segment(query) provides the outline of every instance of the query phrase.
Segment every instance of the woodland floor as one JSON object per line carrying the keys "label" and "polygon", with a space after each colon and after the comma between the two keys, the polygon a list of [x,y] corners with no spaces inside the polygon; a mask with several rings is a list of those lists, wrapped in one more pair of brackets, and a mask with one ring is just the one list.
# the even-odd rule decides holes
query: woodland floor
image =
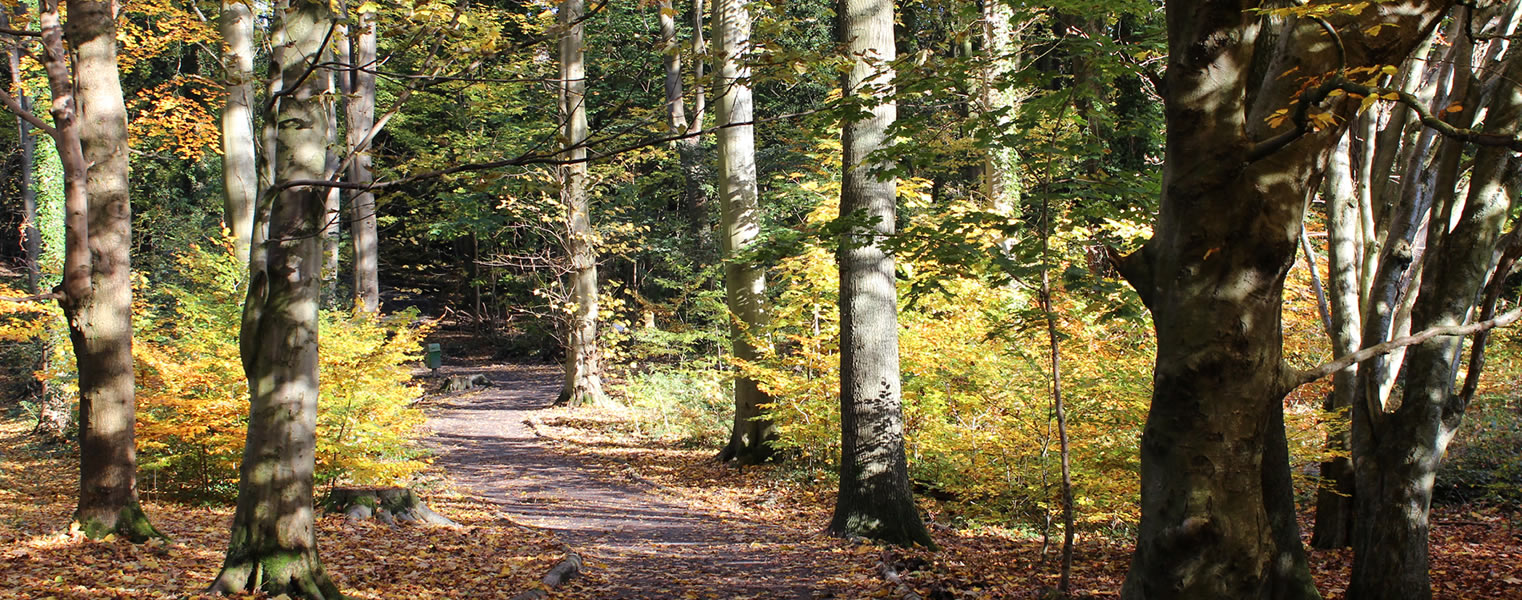
{"label": "woodland floor", "polygon": [[[451,361],[444,374],[487,374],[494,387],[428,399],[435,483],[424,492],[432,508],[462,524],[461,528],[391,527],[325,515],[319,522],[321,556],[344,592],[357,600],[507,598],[534,585],[569,547],[585,558],[584,574],[553,593],[553,599],[687,599],[901,598],[880,576],[876,564],[887,559],[915,592],[930,600],[1036,598],[1057,582],[1056,553],[1042,553],[1041,539],[993,529],[955,529],[931,523],[942,552],[888,550],[824,536],[834,495],[827,484],[792,482],[779,467],[732,468],[714,463],[712,449],[691,449],[644,436],[621,408],[551,408],[559,384],[558,367],[506,365],[479,359]],[[219,567],[232,508],[183,504],[145,495],[144,509],[172,540],[141,545],[86,540],[66,530],[77,480],[76,459],[66,448],[39,446],[21,422],[0,420],[0,599],[196,599]],[[1522,600],[1522,517],[1513,510],[1440,508],[1434,515],[1433,576],[1437,598]],[[1130,557],[1127,542],[1081,534],[1075,555],[1073,586],[1079,597],[1116,598]],[[1311,564],[1327,600],[1340,599],[1351,556],[1345,551],[1311,551]],[[927,499],[933,517],[941,510]]]}

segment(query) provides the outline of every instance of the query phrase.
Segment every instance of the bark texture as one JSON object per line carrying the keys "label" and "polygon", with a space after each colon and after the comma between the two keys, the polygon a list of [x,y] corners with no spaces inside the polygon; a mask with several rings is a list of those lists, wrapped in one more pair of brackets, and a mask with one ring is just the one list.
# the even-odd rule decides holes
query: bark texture
{"label": "bark texture", "polygon": [[842,125],[843,169],[841,214],[856,224],[841,236],[839,248],[841,353],[841,415],[842,437],[840,488],[829,531],[836,536],[857,535],[894,544],[935,546],[912,499],[906,464],[897,337],[896,282],[893,258],[882,249],[882,240],[895,233],[895,179],[879,172],[885,166],[870,155],[887,146],[886,132],[896,118],[896,105],[890,100],[895,52],[893,33],[895,4],[890,0],[842,0],[837,3],[837,34],[853,64],[842,82],[846,97],[865,97],[864,114]]}
{"label": "bark texture", "polygon": [[[1351,157],[1352,133],[1341,138],[1331,157],[1326,174],[1326,190],[1329,275],[1328,279],[1329,331],[1334,356],[1342,356],[1357,351],[1361,323],[1359,274],[1361,242],[1358,201],[1353,188]],[[1340,548],[1350,545],[1353,520],[1353,478],[1350,452],[1350,410],[1356,391],[1356,368],[1351,367],[1333,374],[1333,388],[1324,402],[1323,409],[1338,414],[1338,426],[1328,433],[1326,443],[1328,451],[1341,455],[1320,464],[1321,482],[1317,492],[1312,546],[1324,549]]]}
{"label": "bark texture", "polygon": [[[1410,348],[1404,360],[1405,384],[1399,405],[1393,408],[1355,403],[1355,422],[1368,425],[1357,430],[1354,455],[1359,519],[1354,528],[1355,559],[1348,594],[1349,599],[1427,600],[1433,597],[1429,575],[1428,539],[1432,484],[1446,448],[1462,421],[1468,398],[1454,392],[1463,337],[1442,335]],[[1470,316],[1487,281],[1512,203],[1516,158],[1506,149],[1480,148],[1476,153],[1467,196],[1460,209],[1455,205],[1456,223],[1445,235],[1428,235],[1441,241],[1428,247],[1421,287],[1412,310],[1412,327],[1417,329],[1464,324]],[[1506,71],[1490,100],[1484,130],[1509,135],[1516,133],[1522,108],[1522,54],[1514,45],[1508,54]],[[1440,217],[1428,227],[1447,230],[1449,221]]]}
{"label": "bark texture", "polygon": [[562,197],[566,213],[565,245],[569,261],[570,296],[575,308],[570,316],[566,341],[565,380],[557,404],[585,405],[602,402],[605,398],[601,382],[601,358],[597,343],[598,293],[595,234],[590,221],[590,205],[587,187],[587,150],[588,124],[585,102],[586,86],[583,41],[585,0],[565,0],[560,6],[559,19],[564,31],[560,40],[560,63],[563,158],[572,162],[564,167]]}
{"label": "bark texture", "polygon": [[[349,82],[346,107],[348,147],[355,153],[348,166],[346,177],[351,184],[368,185],[374,181],[372,159],[368,146],[375,126],[377,37],[373,11],[356,12],[349,57],[350,69],[345,76]],[[380,302],[378,274],[378,235],[375,194],[362,189],[352,192],[350,199],[351,227],[354,255],[353,261],[355,294],[358,309],[366,311],[378,311]]]}
{"label": "bark texture", "polygon": [[[238,500],[225,562],[210,591],[224,593],[260,590],[272,596],[328,600],[342,597],[317,556],[313,499],[313,483],[318,371],[318,311],[326,189],[294,186],[277,193],[266,216],[268,237],[253,248],[240,342],[243,364],[250,386],[250,411],[247,438],[240,471]],[[282,82],[276,111],[278,128],[275,144],[276,182],[320,178],[325,170],[328,127],[327,103],[321,97],[327,82],[321,73],[306,73],[323,56],[321,44],[334,19],[327,2],[299,0],[276,7],[280,43],[272,51],[272,70]]]}
{"label": "bark texture", "polygon": [[[1151,406],[1141,443],[1141,518],[1138,542],[1121,596],[1126,599],[1316,599],[1296,525],[1282,420],[1283,380],[1281,312],[1283,280],[1296,254],[1304,206],[1338,132],[1327,130],[1284,139],[1266,118],[1298,96],[1304,81],[1288,73],[1325,74],[1338,68],[1397,63],[1424,37],[1448,6],[1438,3],[1378,8],[1328,21],[1341,34],[1339,47],[1314,20],[1297,20],[1279,27],[1249,11],[1256,3],[1170,0],[1166,7],[1170,59],[1164,82],[1167,135],[1162,197],[1152,239],[1118,265],[1152,312],[1158,341]],[[1384,35],[1369,37],[1364,28],[1374,22],[1389,24]],[[1273,37],[1259,37],[1265,27],[1274,27]]]}
{"label": "bark texture", "polygon": [[[715,0],[713,13],[714,37],[720,50],[716,62],[717,83],[716,112],[718,127],[719,181],[722,218],[721,248],[724,264],[726,299],[730,314],[731,351],[740,361],[757,361],[760,357],[763,330],[767,324],[767,308],[765,270],[747,255],[753,249],[761,227],[754,135],[752,93],[749,85],[750,69],[743,63],[750,48],[751,17],[742,0]],[[761,411],[771,399],[760,390],[755,380],[741,373],[736,376],[734,386],[735,416],[729,441],[718,459],[752,465],[772,459],[771,443],[776,437],[775,426]]]}
{"label": "bark texture", "polygon": [[[75,519],[88,536],[97,537],[116,532],[136,541],[159,535],[147,521],[137,503],[134,427],[135,413],[131,305],[131,211],[129,199],[127,118],[116,60],[116,30],[113,3],[93,0],[70,0],[66,32],[74,57],[74,88],[77,94],[79,154],[69,160],[84,162],[83,191],[87,204],[87,294],[67,293],[63,305],[76,358],[79,382],[80,497]],[[78,163],[71,177],[79,177]]]}
{"label": "bark texture", "polygon": [[251,4],[238,0],[223,0],[219,25],[224,44],[222,60],[227,98],[221,119],[223,158],[224,220],[233,237],[236,256],[240,262],[247,263],[259,186],[256,141],[253,127],[254,41],[254,19]]}

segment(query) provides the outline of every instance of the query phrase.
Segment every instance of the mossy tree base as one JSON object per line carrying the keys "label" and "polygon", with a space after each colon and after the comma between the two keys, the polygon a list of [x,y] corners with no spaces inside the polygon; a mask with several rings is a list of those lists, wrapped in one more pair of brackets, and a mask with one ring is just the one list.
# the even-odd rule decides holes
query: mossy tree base
{"label": "mossy tree base", "polygon": [[455,522],[431,510],[412,489],[396,487],[388,488],[371,488],[341,487],[332,489],[322,504],[323,508],[331,512],[342,513],[352,519],[362,520],[373,518],[388,524],[405,523],[416,523],[440,526],[459,526]]}
{"label": "mossy tree base", "polygon": [[120,538],[126,539],[134,543],[142,543],[154,539],[168,540],[167,536],[156,529],[138,504],[134,502],[122,508],[116,514],[87,514],[83,511],[76,512],[70,528],[80,532],[90,539],[101,540],[113,534]]}
{"label": "mossy tree base", "polygon": [[285,596],[293,599],[316,600],[344,600],[344,596],[328,576],[314,552],[297,550],[277,549],[256,552],[248,549],[235,550],[230,552],[216,580],[208,590],[209,593],[224,595],[260,591],[272,597]]}

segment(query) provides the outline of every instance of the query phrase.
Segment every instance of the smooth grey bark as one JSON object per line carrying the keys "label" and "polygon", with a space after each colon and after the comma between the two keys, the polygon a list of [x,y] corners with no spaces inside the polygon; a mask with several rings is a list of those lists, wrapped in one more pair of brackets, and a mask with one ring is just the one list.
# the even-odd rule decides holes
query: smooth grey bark
{"label": "smooth grey bark", "polygon": [[[1349,599],[1427,600],[1433,597],[1429,575],[1428,540],[1432,484],[1446,448],[1462,421],[1468,400],[1454,393],[1462,336],[1439,336],[1410,348],[1404,360],[1405,382],[1399,406],[1391,409],[1367,403],[1355,403],[1355,423],[1368,425],[1354,431],[1354,452],[1359,518],[1354,531],[1355,560],[1348,592]],[[1413,329],[1463,324],[1468,319],[1486,282],[1512,203],[1515,159],[1509,150],[1486,147],[1476,152],[1468,193],[1455,226],[1427,254],[1428,267],[1413,308]],[[1491,133],[1516,134],[1522,109],[1522,52],[1513,47],[1488,109],[1484,129]],[[1447,221],[1438,220],[1432,227],[1447,229]]]}
{"label": "smooth grey bark", "polygon": [[[326,187],[324,198],[324,215],[322,223],[323,257],[320,292],[323,306],[334,307],[339,303],[337,284],[340,265],[340,254],[343,214],[342,206],[343,190],[337,187]],[[340,148],[336,142],[338,138],[339,124],[337,105],[340,89],[334,69],[325,69],[313,77],[321,76],[326,86],[326,102],[330,105],[324,110],[327,130],[325,138],[331,142],[326,145],[324,171],[318,177],[337,172],[341,164]],[[336,25],[333,37],[340,37],[344,35],[342,26]],[[323,59],[331,61],[335,58],[330,50]]]}
{"label": "smooth grey bark", "polygon": [[[672,135],[695,134],[701,131],[701,113],[697,114],[698,122],[689,125],[685,108],[680,49],[676,40],[676,12],[671,0],[660,0],[658,5],[661,46],[663,54],[664,80],[668,133]],[[695,228],[700,228],[706,220],[702,214],[701,168],[698,164],[700,139],[696,134],[675,141],[683,176],[683,206],[687,211]],[[701,58],[696,58],[695,62],[701,62]]]}
{"label": "smooth grey bark", "polygon": [[221,119],[223,159],[224,220],[233,237],[235,253],[240,263],[247,264],[254,212],[259,188],[256,139],[253,126],[254,44],[254,17],[251,4],[238,0],[223,0],[219,24],[223,42],[222,64],[227,97]]}
{"label": "smooth grey bark", "polygon": [[840,536],[857,535],[889,543],[935,547],[913,500],[906,464],[899,365],[896,278],[893,258],[883,250],[883,240],[895,234],[896,179],[879,172],[887,166],[871,154],[888,147],[886,132],[896,119],[896,106],[892,100],[894,45],[894,3],[890,0],[839,0],[836,5],[837,36],[852,64],[842,83],[845,98],[866,97],[862,115],[842,123],[843,175],[840,208],[841,216],[854,222],[841,236],[838,256],[840,279],[841,417],[842,437],[839,493],[829,532]]}
{"label": "smooth grey bark", "polygon": [[[73,56],[76,115],[66,115],[57,128],[77,127],[78,153],[71,146],[66,164],[66,199],[70,220],[77,224],[78,195],[83,192],[88,231],[85,247],[66,248],[66,271],[85,263],[89,278],[81,287],[65,282],[64,310],[77,363],[79,395],[80,497],[74,519],[90,537],[100,537],[113,532],[138,542],[158,535],[137,504],[135,448],[135,392],[132,350],[131,213],[129,198],[127,117],[116,61],[116,26],[113,3],[95,0],[69,0],[65,32]],[[42,20],[45,39],[50,85],[67,69],[57,34],[57,4],[48,2]],[[86,255],[69,264],[79,250]],[[53,85],[56,110],[59,86]]]}
{"label": "smooth grey bark", "polygon": [[[1334,357],[1349,354],[1358,350],[1361,313],[1359,267],[1361,263],[1358,198],[1354,192],[1351,159],[1352,132],[1341,138],[1332,154],[1325,177],[1329,272],[1328,276],[1329,334]],[[1356,391],[1356,367],[1350,367],[1333,374],[1333,387],[1323,404],[1323,409],[1335,415],[1341,424],[1327,435],[1326,446],[1336,457],[1320,463],[1321,481],[1317,491],[1314,526],[1311,546],[1324,549],[1350,546],[1353,520],[1353,479],[1350,452],[1350,410]]]}
{"label": "smooth grey bark", "polygon": [[561,193],[566,215],[565,244],[569,262],[570,295],[574,308],[569,320],[566,342],[565,379],[557,404],[579,405],[601,403],[605,398],[601,382],[601,358],[597,342],[598,292],[595,234],[590,221],[590,206],[587,187],[587,153],[588,123],[585,102],[586,88],[582,17],[585,13],[585,0],[563,0],[559,12],[560,25],[564,28],[559,44],[563,157],[571,163],[562,168],[563,183]]}
{"label": "smooth grey bark", "polygon": [[[765,270],[750,254],[759,236],[761,223],[754,136],[752,94],[749,83],[750,69],[745,61],[750,50],[751,18],[743,0],[715,0],[712,13],[714,38],[719,50],[714,68],[717,76],[716,117],[718,127],[719,189],[721,216],[721,244],[727,305],[730,313],[731,350],[737,359],[751,363],[761,358],[764,330],[768,323]],[[774,423],[763,414],[763,406],[771,401],[753,378],[737,373],[734,383],[735,411],[730,440],[717,458],[744,464],[758,464],[772,459],[771,443],[777,437]]]}
{"label": "smooth grey bark", "polygon": [[[366,185],[374,181],[372,156],[367,145],[371,130],[375,127],[377,36],[374,11],[355,12],[348,61],[351,69],[344,75],[348,82],[346,93],[347,147],[355,153],[348,165],[346,177],[351,184]],[[350,224],[354,255],[353,264],[356,304],[361,311],[379,311],[378,251],[379,247],[375,194],[371,191],[360,189],[350,193]]]}
{"label": "smooth grey bark", "polygon": [[[1141,518],[1138,541],[1121,595],[1127,600],[1299,599],[1318,598],[1298,536],[1282,416],[1286,374],[1294,372],[1282,362],[1282,282],[1296,255],[1305,204],[1338,131],[1310,132],[1267,153],[1260,146],[1293,124],[1274,128],[1266,118],[1300,94],[1298,78],[1281,76],[1290,70],[1318,73],[1401,61],[1447,10],[1445,2],[1374,7],[1358,16],[1344,15],[1327,20],[1338,31],[1359,31],[1374,22],[1387,23],[1400,33],[1347,38],[1340,53],[1317,24],[1306,19],[1285,24],[1274,44],[1260,43],[1261,19],[1247,10],[1257,4],[1195,0],[1168,0],[1166,10],[1170,62],[1164,80],[1167,133],[1162,197],[1152,239],[1117,265],[1151,311],[1157,336],[1153,397],[1141,443]],[[1247,75],[1261,63],[1264,76],[1255,80]]]}
{"label": "smooth grey bark", "polygon": [[[313,499],[316,415],[318,396],[318,311],[327,189],[302,186],[281,190],[260,206],[256,231],[266,231],[268,238],[256,234],[250,262],[250,280],[243,313],[239,347],[250,390],[248,431],[240,471],[238,499],[224,563],[210,591],[225,594],[252,591],[315,600],[331,600],[344,597],[327,575],[317,553]],[[307,73],[323,56],[322,42],[334,22],[327,1],[296,0],[276,6],[279,45],[272,47],[271,72],[282,81],[274,119],[278,124],[274,157],[276,182],[322,178],[326,164],[329,104],[321,98],[327,84],[321,73]]]}

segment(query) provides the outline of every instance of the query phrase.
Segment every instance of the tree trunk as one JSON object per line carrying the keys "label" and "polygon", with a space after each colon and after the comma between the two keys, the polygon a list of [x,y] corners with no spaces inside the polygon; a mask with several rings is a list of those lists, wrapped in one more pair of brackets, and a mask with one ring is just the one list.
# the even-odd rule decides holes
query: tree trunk
{"label": "tree trunk", "polygon": [[[337,187],[326,187],[324,191],[324,214],[322,224],[323,258],[320,289],[321,305],[325,307],[336,307],[339,301],[337,285],[338,281],[342,219],[342,190]],[[342,161],[337,144],[339,126],[337,104],[339,89],[336,75],[333,69],[325,69],[314,76],[321,76],[326,86],[325,113],[327,131],[325,137],[330,142],[326,144],[324,170],[318,177],[337,172]],[[324,55],[324,60],[331,60],[335,57],[330,51]],[[335,36],[343,34],[339,31],[335,31]]]}
{"label": "tree trunk", "polygon": [[[1399,13],[1385,7],[1330,22],[1337,30],[1360,30],[1370,22],[1399,23],[1400,33],[1356,40],[1337,51],[1315,21],[1290,21],[1271,44],[1258,38],[1264,23],[1243,4],[1172,0],[1167,5],[1170,62],[1164,81],[1167,135],[1162,197],[1152,239],[1118,265],[1152,312],[1157,338],[1153,399],[1141,443],[1141,518],[1139,538],[1122,594],[1124,599],[1317,599],[1297,530],[1282,419],[1287,369],[1282,363],[1282,282],[1296,255],[1305,202],[1337,132],[1329,130],[1282,138],[1288,126],[1270,126],[1268,117],[1300,94],[1300,79],[1282,76],[1292,70],[1314,73],[1399,61],[1428,31],[1448,6],[1419,5]],[[1261,61],[1262,80],[1248,77]]]}
{"label": "tree trunk", "polygon": [[132,345],[131,238],[131,211],[129,199],[127,118],[116,62],[116,29],[112,3],[92,0],[70,0],[67,36],[73,51],[78,111],[79,158],[87,165],[83,183],[88,205],[89,294],[71,295],[63,302],[76,358],[79,381],[80,499],[75,519],[88,536],[98,537],[114,531],[137,542],[158,535],[138,506],[135,473],[135,396]]}
{"label": "tree trunk", "polygon": [[[31,135],[32,125],[20,115],[16,115],[18,143],[20,151],[18,189],[22,202],[23,226],[21,232],[23,249],[27,272],[27,288],[30,293],[38,293],[40,274],[38,262],[40,254],[40,233],[37,226],[36,192],[33,184],[35,156],[35,141]],[[32,111],[31,99],[26,93],[22,78],[21,65],[22,50],[20,44],[12,40],[13,45],[7,54],[11,85],[18,107],[29,115]],[[10,14],[6,9],[0,9],[0,26],[11,27]],[[24,13],[24,6],[19,6],[15,9],[19,15]]]}
{"label": "tree trunk", "polygon": [[[1349,133],[1341,138],[1332,155],[1326,175],[1326,191],[1329,275],[1328,280],[1331,327],[1328,331],[1334,356],[1342,356],[1358,350],[1360,319],[1359,268],[1361,264],[1358,199],[1353,190],[1350,153],[1353,136]],[[1349,546],[1353,519],[1353,478],[1351,460],[1347,454],[1350,449],[1349,411],[1356,391],[1356,367],[1349,367],[1333,375],[1333,388],[1322,407],[1337,419],[1326,437],[1327,451],[1340,455],[1320,464],[1321,481],[1317,492],[1314,527],[1311,544],[1322,550]]]}
{"label": "tree trunk", "polygon": [[[682,204],[689,214],[695,227],[701,227],[704,220],[701,213],[702,196],[701,179],[701,168],[698,164],[700,138],[696,135],[702,128],[701,113],[697,114],[698,120],[689,124],[685,109],[680,53],[676,40],[676,11],[671,0],[661,0],[658,7],[663,56],[664,78],[668,132],[672,135],[693,134],[675,142],[683,175],[684,184]],[[701,4],[695,6],[699,16],[694,19],[701,19]],[[695,58],[695,62],[701,62],[702,58]]]}
{"label": "tree trunk", "polygon": [[[719,182],[723,233],[721,237],[732,352],[738,360],[752,362],[760,359],[763,329],[768,325],[765,271],[748,253],[753,250],[761,225],[755,158],[754,126],[749,124],[753,119],[752,93],[748,83],[750,69],[743,63],[750,49],[751,18],[742,0],[714,0],[714,37],[720,50],[716,62],[719,94],[716,99],[719,157]],[[772,459],[771,443],[776,437],[775,425],[763,415],[762,408],[771,399],[759,389],[756,381],[740,372],[734,380],[735,411],[731,437],[718,459],[754,465]]]}
{"label": "tree trunk", "polygon": [[865,93],[883,101],[863,108],[863,116],[842,123],[843,173],[840,213],[855,225],[841,236],[839,253],[841,354],[841,415],[842,437],[840,488],[829,531],[836,536],[857,535],[890,543],[935,546],[912,498],[906,464],[897,338],[895,261],[881,247],[884,239],[895,234],[895,179],[877,172],[887,166],[871,155],[889,145],[885,134],[896,118],[896,106],[891,100],[894,57],[894,3],[890,0],[841,0],[836,4],[837,34],[853,64],[842,82],[846,99]]}
{"label": "tree trunk", "polygon": [[[250,263],[250,284],[244,308],[240,345],[243,364],[250,386],[250,409],[247,438],[240,473],[238,500],[223,568],[210,590],[219,594],[252,591],[317,600],[343,598],[327,575],[317,554],[313,499],[314,448],[318,391],[318,305],[326,188],[294,187],[280,191],[267,214],[269,240],[254,246]],[[324,76],[305,72],[323,56],[321,44],[334,19],[327,2],[297,0],[276,8],[281,44],[273,48],[271,68],[287,93],[278,100],[276,151],[276,182],[320,178],[325,169],[328,126]]]}
{"label": "tree trunk", "polygon": [[[348,147],[357,151],[348,166],[347,180],[351,183],[365,185],[373,183],[372,159],[367,140],[368,132],[375,126],[377,37],[374,10],[354,13],[355,23],[352,29],[353,40],[349,57],[349,93],[347,101]],[[354,255],[353,261],[355,293],[358,308],[363,311],[379,311],[378,254],[378,234],[375,195],[368,190],[356,190],[350,197],[351,227]]]}
{"label": "tree trunk", "polygon": [[569,321],[564,382],[557,404],[585,405],[603,402],[600,353],[597,345],[598,293],[595,234],[590,222],[587,182],[588,169],[586,144],[588,128],[585,100],[586,83],[583,50],[583,30],[584,0],[564,0],[559,11],[561,25],[566,28],[560,41],[560,69],[564,159],[572,162],[563,168],[563,188],[561,192],[567,216],[566,248],[570,264],[570,287],[574,311]]}
{"label": "tree trunk", "polygon": [[223,65],[227,98],[222,117],[223,178],[224,188],[224,220],[233,237],[235,253],[240,263],[247,264],[254,214],[259,187],[255,137],[253,128],[254,36],[254,19],[251,4],[237,0],[223,0],[220,24],[224,45]]}
{"label": "tree trunk", "polygon": [[[1428,557],[1429,516],[1433,482],[1445,450],[1462,421],[1466,400],[1453,392],[1463,337],[1442,335],[1412,347],[1405,358],[1405,390],[1398,407],[1390,411],[1365,403],[1355,404],[1355,420],[1370,425],[1354,438],[1359,517],[1354,533],[1355,559],[1348,597],[1352,599],[1426,600],[1432,598]],[[1468,318],[1487,279],[1511,204],[1512,188],[1507,181],[1517,165],[1509,150],[1488,147],[1477,150],[1468,194],[1457,226],[1426,253],[1429,264],[1413,309],[1413,329],[1463,324]],[[1522,88],[1515,84],[1522,76],[1522,51],[1510,49],[1506,71],[1487,111],[1485,131],[1510,136],[1517,131],[1522,105]],[[1446,229],[1447,221],[1437,219],[1432,227]]]}

